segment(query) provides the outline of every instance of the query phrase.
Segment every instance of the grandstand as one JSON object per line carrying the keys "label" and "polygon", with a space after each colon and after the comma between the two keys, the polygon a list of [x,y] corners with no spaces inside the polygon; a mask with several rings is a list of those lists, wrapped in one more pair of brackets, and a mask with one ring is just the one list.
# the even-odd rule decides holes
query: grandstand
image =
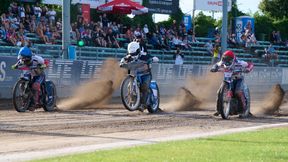
{"label": "grandstand", "polygon": [[[123,48],[115,48],[93,47],[86,46],[84,47],[76,47],[76,58],[79,60],[104,60],[108,58],[114,58],[119,59],[126,54],[126,50]],[[185,50],[181,52],[185,55],[184,64],[202,64],[207,65],[211,64],[211,56],[208,54],[204,45],[208,41],[213,39],[207,38],[197,38],[198,42],[192,43],[191,44],[192,47],[191,50]],[[56,40],[59,44],[39,44],[40,40],[35,33],[29,33],[26,35],[31,42],[35,42],[32,48],[35,53],[44,57],[45,58],[53,59],[62,58],[62,48],[60,44],[61,40]],[[259,58],[259,54],[264,53],[264,48],[269,46],[270,42],[266,41],[258,41],[259,45],[252,45],[247,52],[247,50],[242,48],[228,48],[235,52],[237,57],[247,61],[253,62],[257,66],[268,66],[260,56]],[[174,63],[173,56],[176,50],[164,50],[148,49],[148,52],[154,56],[159,57],[161,63]],[[288,47],[284,46],[275,46],[278,50],[277,49],[278,56],[277,65],[281,67],[288,67]],[[0,40],[0,54],[3,56],[16,56],[18,51],[20,47],[13,46],[9,46],[5,41]],[[72,44],[76,45],[75,40]],[[152,47],[148,45],[148,47]]]}
{"label": "grandstand", "polygon": [[[149,31],[146,24],[147,32],[142,31],[140,26],[128,28],[124,29],[123,24],[110,21],[106,18],[106,14],[103,14],[103,18],[97,22],[84,22],[81,17],[75,22],[71,24],[71,44],[76,46],[76,60],[103,60],[107,58],[114,58],[119,59],[125,55],[127,44],[136,37],[140,35],[145,39],[149,53],[160,58],[160,63],[174,63],[173,56],[175,53],[175,47],[181,44],[175,44],[174,40],[179,43],[180,42],[186,45],[181,52],[185,55],[184,64],[200,64],[207,65],[211,64],[212,55],[207,52],[207,49],[204,45],[209,41],[219,44],[220,35],[215,34],[213,38],[197,37],[195,40],[195,32],[183,30],[185,26],[173,24],[171,28],[159,27],[158,31]],[[13,10],[13,8],[17,9],[17,3],[11,3],[9,8],[7,14],[3,13],[1,16],[0,33],[0,56],[16,56],[19,49],[18,44],[24,45],[26,43],[31,42],[33,51],[37,54],[50,59],[62,58],[63,51],[61,46],[62,28],[62,23],[61,18],[57,18],[53,9],[48,11],[47,6],[42,6],[42,9],[46,9],[42,15],[37,12],[40,6],[26,6],[27,10],[21,10],[26,17],[19,21],[19,15],[18,10]],[[252,62],[257,66],[269,66],[261,56],[264,54],[264,48],[268,47],[271,42],[265,41],[260,41],[245,47],[234,47],[229,49],[235,52],[237,57],[247,61]],[[278,59],[275,66],[288,67],[288,47],[284,45],[274,45],[278,54]],[[82,47],[77,46],[79,39],[86,43],[86,46]],[[107,48],[110,47],[115,47],[115,43],[122,48]],[[56,20],[51,22],[51,17]],[[38,21],[34,20],[38,16]],[[33,8],[34,12],[31,12]],[[108,21],[110,25],[108,27]]]}

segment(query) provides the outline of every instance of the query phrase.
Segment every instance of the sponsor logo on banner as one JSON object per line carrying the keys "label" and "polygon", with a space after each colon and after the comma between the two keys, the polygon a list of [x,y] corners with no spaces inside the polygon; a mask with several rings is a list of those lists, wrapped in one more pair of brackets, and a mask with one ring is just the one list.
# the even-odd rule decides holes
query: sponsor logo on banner
{"label": "sponsor logo on banner", "polygon": [[152,13],[156,13],[169,14],[177,12],[177,10],[179,6],[179,0],[148,0],[146,5],[144,6],[148,8],[149,8],[149,12]]}
{"label": "sponsor logo on banner", "polygon": [[[222,11],[223,1],[221,0],[196,0],[194,1],[195,5],[195,10],[199,10],[214,11]],[[228,11],[230,11],[232,6],[232,0],[228,0]]]}
{"label": "sponsor logo on banner", "polygon": [[0,63],[0,81],[4,81],[5,79],[6,74],[5,70],[6,66],[6,62],[2,61]]}

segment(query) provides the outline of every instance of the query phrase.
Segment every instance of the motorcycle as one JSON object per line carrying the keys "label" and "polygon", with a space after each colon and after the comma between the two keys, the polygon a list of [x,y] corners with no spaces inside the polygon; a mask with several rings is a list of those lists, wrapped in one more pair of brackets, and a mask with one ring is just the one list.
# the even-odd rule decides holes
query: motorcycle
{"label": "motorcycle", "polygon": [[[140,90],[141,81],[140,76],[133,70],[138,66],[133,62],[129,62],[124,66],[120,66],[127,69],[128,69],[128,74],[124,80],[122,81],[121,88],[121,99],[124,106],[127,110],[132,111],[139,110],[140,104],[141,95]],[[153,79],[150,83],[148,95],[147,100],[147,109],[149,113],[155,113],[159,110],[160,98],[159,88],[156,81]]]}
{"label": "motorcycle", "polygon": [[[12,97],[14,107],[17,112],[24,112],[33,108],[33,95],[32,82],[32,78],[31,73],[25,73],[25,76],[23,73],[15,84],[13,90],[13,99]],[[40,102],[40,106],[43,107],[44,111],[46,111],[50,112],[56,110],[56,89],[55,85],[52,81],[48,80],[45,80],[41,85]],[[19,68],[19,70],[26,70],[28,69],[23,69]]]}
{"label": "motorcycle", "polygon": [[[224,72],[224,76],[223,81],[218,91],[217,106],[217,111],[220,113],[222,118],[225,119],[229,119],[229,116],[234,115],[245,114],[242,116],[240,116],[245,118],[249,116],[250,110],[250,94],[248,86],[244,83],[243,84],[243,89],[246,102],[246,108],[244,113],[243,114],[243,109],[241,104],[240,102],[234,93],[232,89],[232,83],[233,81],[232,76],[233,72],[229,70],[225,70],[225,67],[223,71]],[[241,72],[244,70],[239,70],[237,71],[233,71],[236,72]]]}

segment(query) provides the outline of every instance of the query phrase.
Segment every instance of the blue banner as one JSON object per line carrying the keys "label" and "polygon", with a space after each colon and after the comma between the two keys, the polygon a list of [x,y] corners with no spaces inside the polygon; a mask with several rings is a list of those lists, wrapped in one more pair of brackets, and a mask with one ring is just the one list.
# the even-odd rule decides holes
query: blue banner
{"label": "blue banner", "polygon": [[191,15],[184,15],[183,17],[183,21],[186,28],[186,30],[187,32],[190,28],[191,30],[192,24],[192,20]]}

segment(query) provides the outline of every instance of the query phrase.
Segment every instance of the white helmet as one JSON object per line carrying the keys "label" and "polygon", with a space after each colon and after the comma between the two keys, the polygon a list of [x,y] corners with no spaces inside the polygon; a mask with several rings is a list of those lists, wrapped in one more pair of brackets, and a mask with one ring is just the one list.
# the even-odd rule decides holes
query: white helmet
{"label": "white helmet", "polygon": [[129,55],[134,56],[138,55],[139,54],[141,50],[140,51],[140,46],[138,42],[132,42],[128,44],[127,50]]}

